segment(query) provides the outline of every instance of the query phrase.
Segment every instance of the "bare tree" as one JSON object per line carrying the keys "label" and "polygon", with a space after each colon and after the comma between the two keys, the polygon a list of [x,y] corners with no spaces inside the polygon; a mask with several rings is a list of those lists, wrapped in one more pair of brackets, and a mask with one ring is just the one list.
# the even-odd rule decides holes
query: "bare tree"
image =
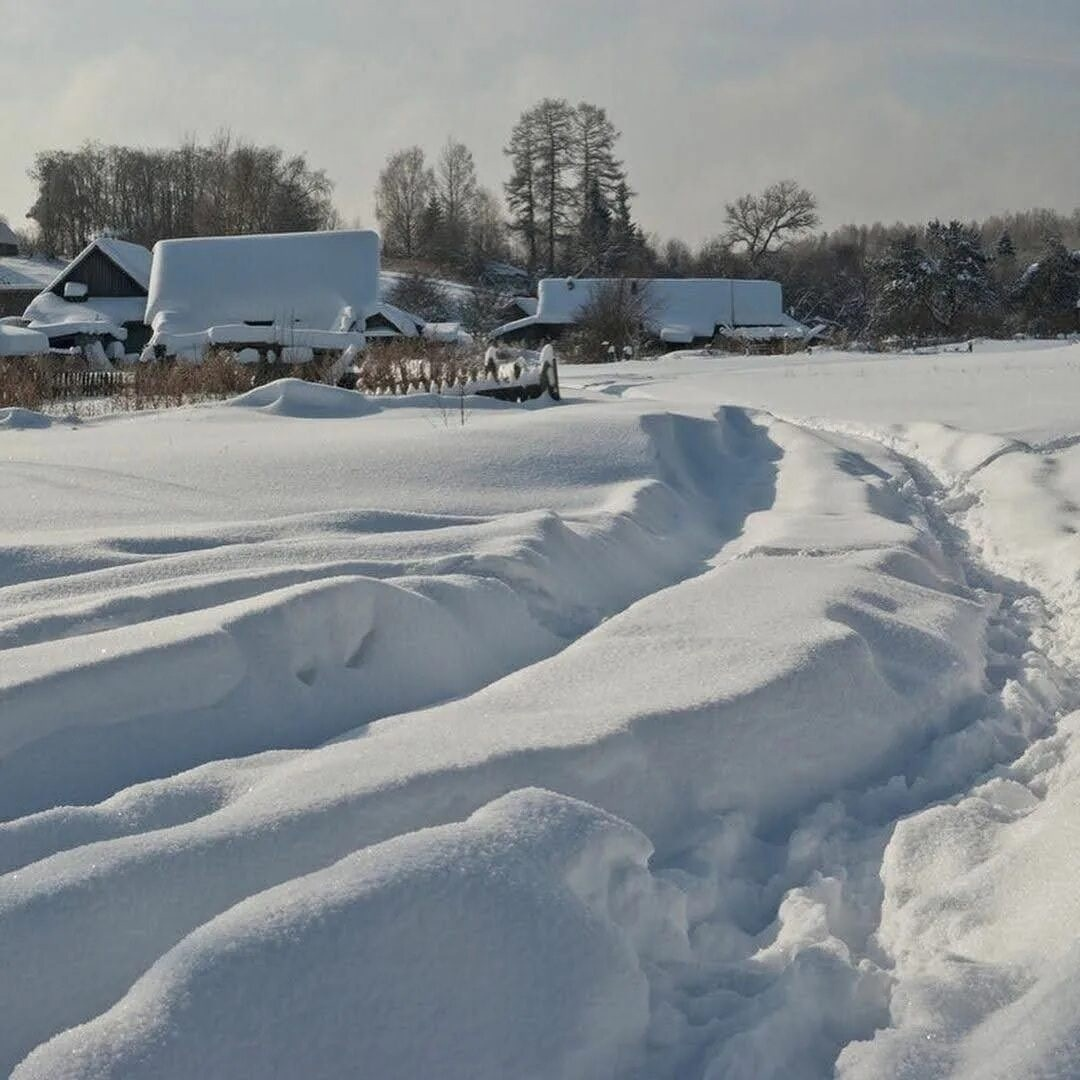
{"label": "bare tree", "polygon": [[475,162],[471,151],[462,143],[451,139],[445,144],[436,166],[435,183],[436,193],[441,207],[446,250],[457,255],[459,262],[464,256],[479,191]]}
{"label": "bare tree", "polygon": [[655,315],[655,303],[647,282],[622,278],[609,280],[598,284],[590,293],[575,315],[575,328],[566,340],[567,353],[577,362],[598,362],[623,357],[627,352],[637,356],[649,334],[648,327]]}
{"label": "bare tree", "polygon": [[426,321],[435,322],[447,321],[455,316],[454,305],[450,296],[437,282],[418,273],[413,273],[397,278],[385,298],[391,304]]}
{"label": "bare tree", "polygon": [[746,194],[726,206],[727,239],[731,245],[744,245],[752,265],[758,266],[770,251],[780,247],[790,239],[817,226],[820,222],[815,195],[792,180],[782,180],[770,186],[758,195]]}
{"label": "bare tree", "polygon": [[482,275],[485,263],[490,260],[504,259],[509,257],[506,235],[507,226],[499,200],[491,191],[483,187],[478,187],[474,203],[469,242],[469,260],[474,273],[478,277]]}
{"label": "bare tree", "polygon": [[225,132],[203,147],[189,140],[177,149],[156,150],[86,143],[78,151],[44,151],[38,154],[29,175],[38,185],[37,198],[28,215],[37,223],[42,249],[55,253],[75,253],[100,232],[108,232],[147,245],[168,237],[267,232],[308,231],[332,227],[336,220],[331,200],[332,185],[323,171],[311,169],[302,156],[287,158],[280,149],[249,144]]}
{"label": "bare tree", "polygon": [[435,188],[434,174],[426,164],[424,154],[420,147],[414,146],[391,154],[379,175],[376,191],[376,216],[382,229],[385,247],[388,252],[410,256],[416,253],[421,221]]}

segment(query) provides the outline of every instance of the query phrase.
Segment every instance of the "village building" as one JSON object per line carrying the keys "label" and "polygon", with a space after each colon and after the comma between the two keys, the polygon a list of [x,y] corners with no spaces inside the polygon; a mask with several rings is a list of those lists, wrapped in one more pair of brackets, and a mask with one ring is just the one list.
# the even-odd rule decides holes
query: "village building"
{"label": "village building", "polygon": [[19,238],[6,223],[0,220],[0,318],[20,317],[32,300],[52,281],[65,265],[63,261],[36,255],[20,254]]}
{"label": "village building", "polygon": [[[783,311],[781,284],[771,280],[703,279],[632,279],[624,283],[639,298],[644,330],[660,342],[673,346],[708,343],[720,336],[747,343],[807,339],[812,331]],[[619,284],[619,279],[546,278],[540,281],[535,311],[502,325],[491,334],[495,340],[535,343],[556,339],[577,323],[582,312],[601,289]]]}
{"label": "village building", "polygon": [[29,328],[45,335],[53,349],[80,349],[113,359],[138,353],[150,337],[144,319],[150,275],[151,253],[144,247],[104,235],[93,241],[51,280],[26,308],[24,318]]}
{"label": "village building", "polygon": [[506,322],[514,322],[520,319],[536,315],[538,308],[538,298],[530,296],[516,295],[510,297],[498,310],[499,316]]}
{"label": "village building", "polygon": [[423,322],[379,299],[379,237],[371,230],[343,231],[166,240],[155,245],[145,318],[151,333],[146,354],[199,360],[213,345],[233,350],[244,359],[262,358],[295,363],[365,345],[368,338],[419,336]]}

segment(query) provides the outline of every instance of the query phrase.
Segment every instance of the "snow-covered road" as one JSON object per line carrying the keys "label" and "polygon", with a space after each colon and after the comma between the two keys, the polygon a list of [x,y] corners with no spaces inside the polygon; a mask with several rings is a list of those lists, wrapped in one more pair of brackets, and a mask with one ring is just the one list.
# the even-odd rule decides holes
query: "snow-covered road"
{"label": "snow-covered road", "polygon": [[1080,892],[1077,602],[1080,576],[1080,346],[897,358],[834,354],[751,360],[694,355],[564,372],[567,403],[557,407],[473,406],[464,423],[431,398],[376,404],[336,390],[285,383],[225,405],[43,428],[0,418],[0,1066],[22,1077],[302,1076],[459,1077],[816,1077],[1074,1075],[1080,1068],[1080,1023],[1068,1004],[1080,977],[1070,931]]}

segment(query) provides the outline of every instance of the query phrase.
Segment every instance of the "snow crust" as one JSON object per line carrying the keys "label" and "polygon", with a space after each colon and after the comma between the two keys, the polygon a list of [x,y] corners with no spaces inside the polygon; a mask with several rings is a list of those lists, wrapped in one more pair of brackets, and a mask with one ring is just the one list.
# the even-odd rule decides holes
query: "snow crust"
{"label": "snow crust", "polygon": [[374,398],[286,379],[224,404],[37,430],[0,431],[0,1005],[0,1063],[17,1077],[343,1076],[363,1066],[377,1076],[1003,1077],[1077,1074],[1079,748],[1077,603],[1080,574],[1080,450],[1073,406],[1080,347],[977,346],[973,354],[892,357],[823,353],[778,359],[676,354],[659,361],[562,369],[562,406]]}

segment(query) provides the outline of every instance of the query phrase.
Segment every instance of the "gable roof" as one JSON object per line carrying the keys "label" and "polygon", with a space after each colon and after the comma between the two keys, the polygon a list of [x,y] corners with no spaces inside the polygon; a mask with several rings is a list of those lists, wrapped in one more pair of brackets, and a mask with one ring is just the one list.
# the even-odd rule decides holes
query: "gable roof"
{"label": "gable roof", "polygon": [[46,291],[58,290],[74,270],[94,252],[99,251],[123,272],[143,291],[148,290],[151,267],[151,252],[142,246],[110,237],[99,237],[86,246],[46,287]]}
{"label": "gable roof", "polygon": [[151,274],[152,256],[150,250],[140,245],[110,237],[100,237],[91,246],[95,246],[144,289],[148,289]]}
{"label": "gable roof", "polygon": [[0,245],[12,245],[18,248],[19,244],[18,238],[11,227],[4,221],[0,219]]}

